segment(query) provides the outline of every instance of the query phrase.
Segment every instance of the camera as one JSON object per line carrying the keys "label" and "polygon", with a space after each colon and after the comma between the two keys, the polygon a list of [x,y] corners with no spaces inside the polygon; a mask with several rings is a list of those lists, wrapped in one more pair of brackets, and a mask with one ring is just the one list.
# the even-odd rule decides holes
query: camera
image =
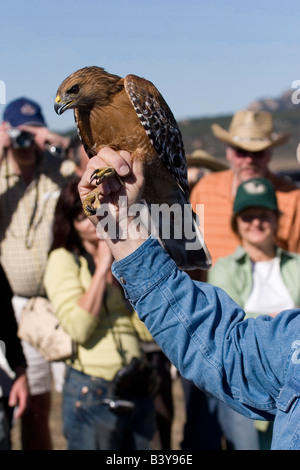
{"label": "camera", "polygon": [[114,377],[112,381],[112,395],[118,398],[127,398],[133,396],[141,398],[151,397],[156,393],[159,381],[159,379],[156,368],[151,364],[148,361],[133,357],[130,363],[119,370]]}
{"label": "camera", "polygon": [[14,149],[25,149],[30,147],[34,142],[34,135],[28,132],[20,130],[21,129],[15,128],[11,128],[7,131],[11,139],[11,144]]}

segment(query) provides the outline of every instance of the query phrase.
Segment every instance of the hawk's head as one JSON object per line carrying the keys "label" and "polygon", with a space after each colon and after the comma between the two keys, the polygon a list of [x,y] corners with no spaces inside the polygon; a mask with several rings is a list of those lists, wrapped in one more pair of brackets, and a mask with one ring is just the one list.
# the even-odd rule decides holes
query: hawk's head
{"label": "hawk's head", "polygon": [[95,104],[103,106],[109,103],[112,96],[123,88],[122,79],[118,76],[107,73],[103,68],[95,66],[91,66],[89,67],[85,67],[73,73],[64,80],[58,88],[55,100],[54,108],[57,114],[62,114],[65,110],[77,108],[78,109],[91,110]]}

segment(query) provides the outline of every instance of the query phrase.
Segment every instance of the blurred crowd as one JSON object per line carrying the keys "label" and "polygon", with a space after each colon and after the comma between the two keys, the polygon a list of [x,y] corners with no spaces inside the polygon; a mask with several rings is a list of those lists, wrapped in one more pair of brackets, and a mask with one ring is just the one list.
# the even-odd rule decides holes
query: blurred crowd
{"label": "blurred crowd", "polygon": [[[172,450],[172,426],[174,418],[171,365],[124,297],[123,292],[111,272],[112,256],[105,242],[99,239],[94,226],[83,211],[77,189],[79,179],[86,167],[88,158],[78,136],[65,137],[49,129],[39,104],[24,96],[7,104],[0,127],[0,271],[3,296],[0,336],[0,449],[11,450],[11,430],[20,419],[22,450],[52,450],[53,444],[49,423],[53,390],[62,394],[62,423],[68,449],[139,450],[155,449]],[[211,283],[225,290],[245,311],[247,316],[275,315],[283,310],[300,307],[300,190],[291,182],[270,171],[273,149],[286,144],[289,134],[276,134],[271,113],[245,110],[236,112],[228,130],[215,124],[211,127],[214,137],[224,143],[224,158],[219,159],[200,148],[187,156],[188,178],[191,204],[196,214],[204,207],[204,238],[212,258],[211,270],[188,272],[193,279]],[[181,447],[183,451],[204,450],[264,450],[270,448],[272,437],[272,422],[249,420],[199,389],[183,377],[179,377],[183,390],[185,417]],[[29,300],[36,297],[47,298],[55,311],[58,321],[76,344],[75,356],[64,361],[49,362],[29,343],[19,338],[18,329],[23,310]],[[142,389],[145,371],[147,376],[147,390]]]}

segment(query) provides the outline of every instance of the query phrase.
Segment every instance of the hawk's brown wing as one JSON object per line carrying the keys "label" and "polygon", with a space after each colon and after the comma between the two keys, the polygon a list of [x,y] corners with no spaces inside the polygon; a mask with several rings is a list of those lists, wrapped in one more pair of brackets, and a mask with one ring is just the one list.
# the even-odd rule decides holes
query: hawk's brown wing
{"label": "hawk's brown wing", "polygon": [[184,147],[180,130],[171,110],[158,90],[150,81],[134,75],[128,75],[124,80],[125,89],[134,108],[149,138],[159,157],[168,170],[173,176],[184,192],[188,197],[189,191],[187,176],[187,167]]}

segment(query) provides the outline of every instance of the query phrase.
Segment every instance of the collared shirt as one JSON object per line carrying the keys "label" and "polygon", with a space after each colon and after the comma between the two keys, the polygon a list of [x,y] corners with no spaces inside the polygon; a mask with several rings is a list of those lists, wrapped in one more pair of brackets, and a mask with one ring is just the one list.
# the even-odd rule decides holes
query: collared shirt
{"label": "collared shirt", "polygon": [[[196,204],[203,205],[204,211],[204,218],[202,230],[207,247],[212,257],[213,264],[221,257],[227,256],[234,252],[240,242],[236,235],[232,231],[230,223],[232,214],[234,198],[233,189],[233,174],[232,170],[226,170],[224,171],[212,173],[203,177],[194,187],[191,194],[191,202],[193,209],[197,212]],[[269,172],[267,175],[274,187],[276,194],[279,210],[282,214],[279,221],[279,225],[277,233],[277,242],[280,247],[288,251],[300,253],[300,190],[292,183]]]}
{"label": "collared shirt", "polygon": [[21,177],[16,174],[8,159],[4,158],[0,166],[0,238],[1,262],[6,273],[14,294],[25,297],[39,295],[44,293],[42,281],[51,240],[51,231],[54,211],[61,188],[66,181],[60,171],[61,161],[45,153],[37,168],[36,175],[28,186]]}
{"label": "collared shirt", "polygon": [[[223,289],[229,294],[232,299],[244,308],[246,302],[251,292],[253,285],[252,265],[249,256],[243,247],[239,246],[232,254],[226,257],[221,257],[208,272],[208,282]],[[296,253],[288,252],[278,247],[276,250],[276,256],[280,262],[280,271],[282,279],[295,305],[300,307],[300,291],[299,287],[300,281],[300,255]]]}
{"label": "collared shirt", "polygon": [[214,395],[237,411],[253,419],[275,420],[274,425],[272,449],[300,449],[300,310],[296,309],[279,314],[275,318],[265,315],[255,318],[244,319],[244,311],[221,289],[206,283],[195,282],[184,272],[179,270],[157,241],[149,238],[137,250],[127,257],[113,264],[113,273],[123,286],[126,295],[156,341],[163,351],[183,376],[192,381],[200,388]]}

